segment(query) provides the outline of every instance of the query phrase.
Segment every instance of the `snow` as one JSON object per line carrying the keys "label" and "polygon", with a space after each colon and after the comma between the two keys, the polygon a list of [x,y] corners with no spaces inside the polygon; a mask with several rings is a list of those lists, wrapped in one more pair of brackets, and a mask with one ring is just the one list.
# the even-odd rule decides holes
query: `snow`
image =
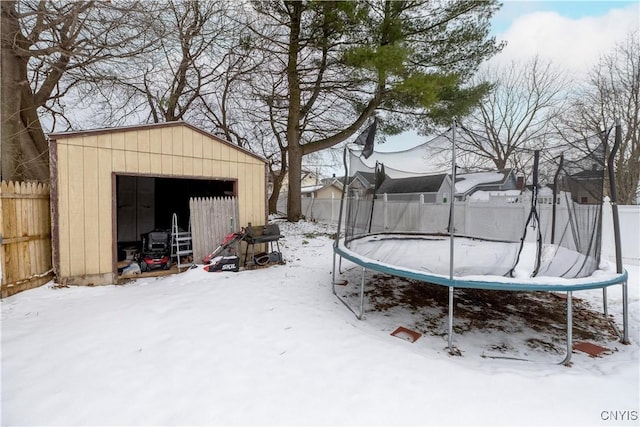
{"label": "snow", "polygon": [[[390,335],[399,326],[411,328],[412,311],[398,308],[382,313],[369,309],[360,322],[332,293],[332,226],[302,222],[280,224],[285,265],[239,272],[206,273],[201,266],[173,276],[139,279],[120,286],[56,288],[53,283],[2,300],[2,359],[1,425],[235,425],[239,424],[424,425],[637,425],[639,405],[639,266],[625,266],[629,272],[630,346],[613,340],[604,344],[614,352],[595,359],[575,351],[570,367],[558,365],[562,355],[548,354],[533,362],[482,358],[483,340],[496,339],[517,343],[515,334],[499,330],[454,335],[454,342],[463,356],[448,356],[445,336],[425,334],[414,343]],[[338,291],[347,297],[358,290],[359,270],[345,260],[342,266],[350,282]],[[608,290],[608,309],[621,329],[621,290],[618,285]],[[601,310],[602,290],[574,292],[597,311]],[[521,355],[527,348],[514,348]]]}
{"label": "snow", "polygon": [[482,172],[463,174],[457,175],[455,187],[456,187],[456,193],[464,193],[473,188],[481,184],[500,182],[504,181],[504,174],[496,171],[490,172]]}

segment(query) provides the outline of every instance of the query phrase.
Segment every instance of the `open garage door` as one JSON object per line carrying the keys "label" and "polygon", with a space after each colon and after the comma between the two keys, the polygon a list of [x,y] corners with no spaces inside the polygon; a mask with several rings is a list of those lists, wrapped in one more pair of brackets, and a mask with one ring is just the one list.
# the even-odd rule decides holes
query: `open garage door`
{"label": "open garage door", "polygon": [[118,260],[131,256],[135,249],[141,247],[142,235],[155,230],[170,231],[173,213],[177,214],[179,227],[185,230],[189,229],[190,211],[189,202],[191,198],[227,198],[236,195],[237,182],[233,180],[217,180],[125,175],[116,175],[116,217],[118,256]]}

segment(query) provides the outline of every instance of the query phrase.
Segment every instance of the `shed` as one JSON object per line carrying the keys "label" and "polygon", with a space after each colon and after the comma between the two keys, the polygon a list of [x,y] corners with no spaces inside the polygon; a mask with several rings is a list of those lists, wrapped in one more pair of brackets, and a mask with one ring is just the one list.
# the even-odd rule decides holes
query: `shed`
{"label": "shed", "polygon": [[174,212],[179,217],[181,228],[187,229],[189,221],[189,199],[193,197],[236,197],[238,209],[237,228],[248,223],[261,224],[267,220],[266,197],[266,161],[257,155],[184,122],[165,123],[50,134],[51,194],[53,266],[61,284],[98,285],[117,283],[118,243],[137,240],[141,234],[156,229],[169,229]]}

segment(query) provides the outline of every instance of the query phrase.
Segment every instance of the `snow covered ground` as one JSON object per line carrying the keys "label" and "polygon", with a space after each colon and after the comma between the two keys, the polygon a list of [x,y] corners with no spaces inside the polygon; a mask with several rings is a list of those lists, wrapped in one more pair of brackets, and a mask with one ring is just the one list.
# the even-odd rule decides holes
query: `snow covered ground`
{"label": "snow covered ground", "polygon": [[[640,407],[639,377],[640,267],[628,265],[630,305],[630,346],[611,339],[597,342],[613,351],[596,359],[575,351],[570,368],[557,364],[563,355],[529,348],[522,337],[543,338],[546,333],[515,325],[493,329],[490,317],[481,331],[468,328],[453,339],[463,356],[448,356],[446,327],[436,324],[433,331],[422,328],[423,336],[413,343],[390,335],[398,326],[419,329],[421,312],[401,306],[377,311],[368,299],[366,319],[359,321],[331,292],[333,227],[302,222],[279,224],[285,237],[280,245],[287,264],[236,273],[207,273],[200,267],[174,276],[140,279],[121,286],[56,288],[53,283],[2,300],[1,425],[229,425],[246,424],[403,425],[639,425]],[[350,283],[337,291],[351,302],[357,293],[359,270],[346,262],[342,264]],[[608,290],[609,311],[621,329],[621,289],[618,285]],[[507,343],[505,354],[536,361],[487,358],[486,341]],[[595,313],[602,308],[602,290],[575,292]],[[382,292],[389,283],[375,275],[369,274],[368,296]]]}

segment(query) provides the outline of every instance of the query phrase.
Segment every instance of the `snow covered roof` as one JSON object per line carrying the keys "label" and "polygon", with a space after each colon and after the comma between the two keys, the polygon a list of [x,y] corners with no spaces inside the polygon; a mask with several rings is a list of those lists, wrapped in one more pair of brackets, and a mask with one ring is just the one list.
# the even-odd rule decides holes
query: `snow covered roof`
{"label": "snow covered roof", "polygon": [[496,184],[501,184],[505,182],[507,178],[511,173],[511,169],[507,169],[502,171],[494,171],[480,172],[460,174],[456,176],[456,185],[455,183],[456,193],[466,193],[471,190],[483,185]]}
{"label": "snow covered roof", "polygon": [[331,186],[334,186],[341,189],[342,185],[340,181],[339,180],[335,180],[330,182],[326,182],[321,184],[309,186],[305,186],[301,187],[301,193],[304,194],[312,193]]}

